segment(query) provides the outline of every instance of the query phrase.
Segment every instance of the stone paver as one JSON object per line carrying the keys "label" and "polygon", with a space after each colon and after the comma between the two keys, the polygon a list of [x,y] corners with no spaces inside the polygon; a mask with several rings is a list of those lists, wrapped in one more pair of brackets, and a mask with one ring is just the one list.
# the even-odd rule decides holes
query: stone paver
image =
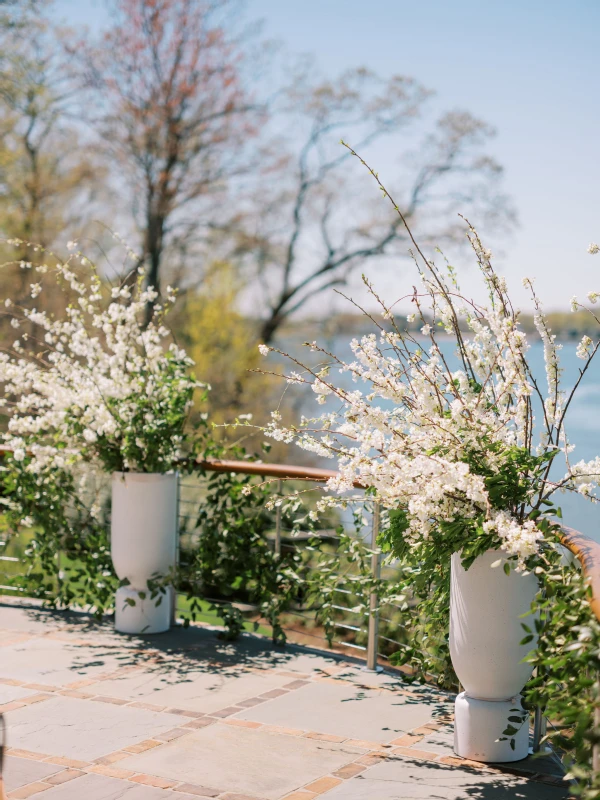
{"label": "stone paver", "polygon": [[320,796],[326,800],[566,800],[568,793],[560,787],[543,786],[519,777],[447,766],[433,763],[413,762],[407,759],[397,759],[376,765],[364,773],[341,784]]}
{"label": "stone paver", "polygon": [[37,690],[26,689],[19,686],[15,686],[0,684],[0,706],[11,702],[16,701],[39,694]]}
{"label": "stone paver", "polygon": [[22,708],[11,713],[9,718],[10,732],[10,746],[51,755],[65,755],[72,758],[90,761],[176,727],[182,722],[180,716],[135,708],[125,708],[108,704],[65,697],[55,697],[42,703]]}
{"label": "stone paver", "polygon": [[424,750],[443,755],[453,756],[453,744],[454,734],[452,725],[447,725],[440,729],[432,732],[431,734],[425,736],[417,745],[420,750]]}
{"label": "stone paver", "polygon": [[5,764],[5,787],[7,792],[9,792],[31,783],[42,780],[58,772],[62,771],[63,767],[51,764],[43,763],[28,759],[7,756]]}
{"label": "stone paver", "polygon": [[138,785],[115,779],[96,775],[86,775],[63,785],[52,788],[40,795],[40,800],[83,800],[198,800],[198,798],[188,794],[175,793],[161,789]]}
{"label": "stone paver", "polygon": [[34,603],[24,609],[15,601],[0,602],[0,700],[8,725],[8,754],[5,774],[10,800],[192,800],[201,796],[222,800],[404,800],[420,798],[430,800],[563,800],[569,793],[557,783],[555,764],[527,760],[514,766],[524,777],[454,758],[452,751],[452,697],[431,687],[409,686],[398,673],[371,674],[349,658],[298,647],[275,648],[268,640],[247,634],[234,643],[219,640],[215,629],[206,627],[176,628],[164,635],[128,637],[115,633],[110,620],[99,623],[85,614],[48,612]]}
{"label": "stone paver", "polygon": [[353,746],[282,735],[273,735],[256,730],[233,726],[220,725],[200,730],[159,749],[123,760],[118,765],[124,768],[208,786],[241,792],[270,800],[277,800],[287,793],[337,769],[359,757],[364,751]]}
{"label": "stone paver", "polygon": [[337,671],[341,671],[339,661],[332,657],[318,653],[306,652],[299,652],[295,649],[279,659],[279,667],[293,672],[304,673],[326,672],[334,668]]}
{"label": "stone paver", "polygon": [[125,652],[121,653],[101,646],[92,646],[85,648],[80,645],[50,638],[34,638],[27,641],[2,647],[1,675],[5,677],[51,685],[65,685],[79,679],[98,677],[104,673],[116,670],[131,663],[131,656]]}
{"label": "stone paver", "polygon": [[237,718],[312,731],[317,731],[342,737],[383,743],[392,741],[405,732],[428,722],[432,715],[431,707],[427,703],[412,702],[406,696],[384,691],[363,689],[354,685],[319,682],[310,684],[268,703],[238,714]]}
{"label": "stone paver", "polygon": [[39,606],[32,604],[25,607],[17,603],[13,604],[6,597],[7,602],[2,604],[0,612],[2,630],[18,633],[45,634],[48,630],[48,621],[49,617],[48,613],[39,609]]}
{"label": "stone paver", "polygon": [[230,669],[223,670],[213,665],[207,665],[202,669],[191,669],[183,674],[171,671],[165,666],[150,666],[144,672],[104,681],[95,686],[93,690],[99,694],[130,700],[146,701],[157,705],[188,709],[208,713],[216,711],[281,687],[290,682],[290,677],[267,672],[261,672],[241,674]]}

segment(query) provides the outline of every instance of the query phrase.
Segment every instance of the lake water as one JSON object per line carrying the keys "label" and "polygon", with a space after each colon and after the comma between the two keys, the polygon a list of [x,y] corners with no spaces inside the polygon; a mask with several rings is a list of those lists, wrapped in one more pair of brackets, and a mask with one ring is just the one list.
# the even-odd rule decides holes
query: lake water
{"label": "lake water", "polygon": [[[600,355],[599,360],[594,362],[586,374],[569,409],[565,426],[569,440],[577,448],[570,454],[571,464],[582,460],[590,460],[600,453]],[[594,504],[579,495],[570,492],[558,494],[556,502],[562,509],[565,524],[582,532],[600,542],[600,503]],[[562,389],[568,391],[579,377],[579,369],[585,364],[576,355],[577,342],[563,342],[560,357],[562,370]],[[528,353],[528,360],[542,391],[546,385],[542,343],[534,340]],[[343,360],[350,360],[352,356],[348,343],[352,336],[338,337],[322,344]],[[317,406],[313,392],[309,392],[302,406],[302,413],[313,417],[327,406]],[[298,347],[297,343],[285,342],[302,361],[309,357],[306,349]],[[451,341],[442,344],[445,356],[455,350]],[[554,471],[554,479],[564,475],[563,463],[559,463]],[[347,385],[354,385],[349,377],[331,373],[334,380],[348,381]],[[324,461],[323,465],[332,468],[332,461]]]}

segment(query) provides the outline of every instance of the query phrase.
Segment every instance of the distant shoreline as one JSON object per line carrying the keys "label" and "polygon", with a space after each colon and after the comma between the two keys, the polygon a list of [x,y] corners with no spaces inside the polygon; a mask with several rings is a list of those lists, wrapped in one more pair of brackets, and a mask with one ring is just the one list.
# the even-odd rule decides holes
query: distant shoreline
{"label": "distant shoreline", "polygon": [[[324,319],[316,318],[306,319],[289,322],[281,330],[281,338],[303,338],[312,342],[315,338],[345,336],[353,338],[374,332],[377,328],[370,320],[362,315],[354,315],[341,313]],[[551,332],[556,335],[557,341],[577,341],[585,334],[594,339],[598,339],[598,324],[586,311],[577,312],[551,312],[546,315]],[[520,317],[520,326],[530,340],[540,340],[532,315],[523,313]],[[401,331],[406,328],[414,337],[421,337],[420,329],[423,325],[414,323],[406,324],[406,315],[397,315],[396,322]],[[382,324],[386,329],[390,329],[389,323],[383,321],[380,314],[373,314],[374,319]],[[464,332],[469,332],[465,326]]]}

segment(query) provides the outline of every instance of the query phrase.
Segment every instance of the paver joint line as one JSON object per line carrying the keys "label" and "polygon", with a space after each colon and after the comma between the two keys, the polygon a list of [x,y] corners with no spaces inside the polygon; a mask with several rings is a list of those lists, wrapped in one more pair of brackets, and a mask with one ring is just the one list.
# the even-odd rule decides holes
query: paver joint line
{"label": "paver joint line", "polygon": [[50,776],[44,779],[44,781],[52,785],[59,785],[67,782],[76,778],[80,777],[86,773],[79,770],[72,769],[68,769]]}

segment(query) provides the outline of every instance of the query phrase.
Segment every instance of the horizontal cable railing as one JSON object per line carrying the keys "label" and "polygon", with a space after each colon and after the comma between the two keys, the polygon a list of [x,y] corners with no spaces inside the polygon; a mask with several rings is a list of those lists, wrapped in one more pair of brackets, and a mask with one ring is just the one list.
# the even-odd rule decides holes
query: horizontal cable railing
{"label": "horizontal cable railing", "polygon": [[[331,608],[342,617],[332,621],[332,626],[336,632],[331,642],[335,647],[363,654],[367,661],[368,668],[375,669],[377,665],[377,638],[371,621],[378,612],[376,608],[377,598],[370,599],[374,611],[366,619],[344,603],[344,597],[351,599],[353,595],[352,589],[339,586],[335,590],[336,599]],[[337,475],[336,471],[290,465],[234,460],[215,460],[198,461],[197,467],[206,472],[239,474],[273,479],[272,486],[279,497],[284,497],[284,483],[289,480],[320,484]],[[286,616],[309,624],[301,629],[293,626],[293,622],[286,620],[283,627],[287,634],[293,633],[316,642],[327,643],[327,638],[324,633],[315,623],[314,609],[294,608],[286,612]],[[291,531],[284,528],[280,503],[275,508],[275,520],[274,529],[271,533],[271,544],[275,553],[280,554],[284,547],[302,550],[306,542],[301,531],[291,537]],[[311,532],[305,539],[316,538],[335,542],[338,537],[334,530],[325,529]],[[194,521],[186,509],[179,515],[184,528]],[[194,487],[193,482],[185,478],[180,481],[182,495]],[[373,546],[378,533],[378,517],[370,538]],[[192,508],[195,501],[183,501]],[[258,615],[261,610],[254,606],[254,610]],[[357,483],[356,488],[365,488]],[[245,609],[249,609],[250,605],[244,604]],[[379,569],[374,563],[372,569]],[[376,555],[378,564],[380,556]]]}

